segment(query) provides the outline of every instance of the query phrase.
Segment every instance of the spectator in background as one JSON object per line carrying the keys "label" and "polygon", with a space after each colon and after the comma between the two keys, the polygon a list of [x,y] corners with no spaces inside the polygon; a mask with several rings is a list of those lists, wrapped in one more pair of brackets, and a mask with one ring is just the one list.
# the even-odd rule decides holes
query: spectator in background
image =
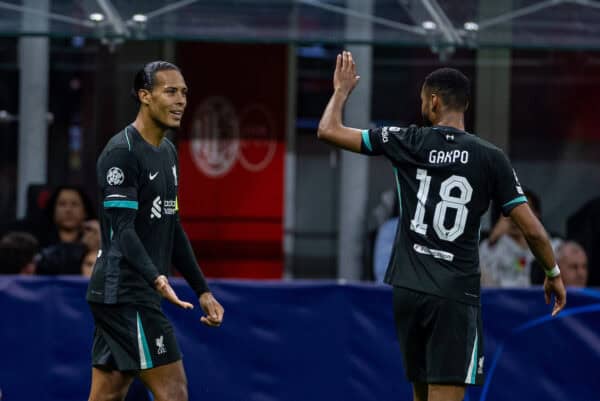
{"label": "spectator in background", "polygon": [[591,200],[587,202],[571,216],[567,219],[567,238],[577,241],[585,250],[590,268],[588,272],[588,280],[587,285],[592,287],[596,286],[600,286],[600,253],[600,197]]}
{"label": "spectator in background", "polygon": [[100,225],[98,219],[92,219],[83,223],[83,231],[82,242],[86,248],[86,252],[81,263],[81,274],[86,277],[91,277],[92,272],[95,264],[101,241],[100,236]]}
{"label": "spectator in background", "polygon": [[46,209],[46,214],[49,224],[49,228],[45,236],[41,234],[38,238],[42,247],[53,245],[59,243],[72,243],[80,241],[83,231],[83,222],[95,218],[95,216],[91,202],[81,188],[73,186],[61,186],[56,189],[49,199]]}
{"label": "spectator in background", "polygon": [[97,252],[100,248],[101,243],[100,228],[100,222],[96,219],[91,219],[83,223],[83,233],[81,241],[88,249],[90,251],[95,251]]}
{"label": "spectator in background", "polygon": [[95,264],[97,256],[97,250],[87,250],[87,251],[84,255],[83,259],[81,263],[81,275],[90,278],[93,271]]}
{"label": "spectator in background", "polygon": [[[481,280],[482,286],[491,287],[527,287],[531,285],[531,264],[535,259],[529,248],[526,240],[521,230],[508,218],[501,216],[493,228],[488,238],[480,243],[480,253]],[[540,218],[540,205],[539,198],[530,191],[525,190],[525,195],[532,210],[536,216]]]}
{"label": "spectator in background", "polygon": [[31,234],[23,232],[14,232],[4,235],[0,241],[0,274],[12,274],[31,275],[35,273],[36,267],[34,259],[38,251],[38,241]]}
{"label": "spectator in background", "polygon": [[[395,231],[395,227],[391,239],[389,236],[390,225],[397,224],[399,213],[399,202],[396,187],[382,192],[380,196],[380,202],[370,211],[367,223],[367,231],[363,251],[363,266],[365,267],[362,276],[363,280],[382,282],[387,268],[393,246]],[[386,226],[385,230],[382,226]]]}
{"label": "spectator in background", "polygon": [[[50,225],[45,235],[41,234],[38,238],[42,244],[47,244],[40,253],[40,258],[38,262],[38,274],[80,274],[82,261],[87,251],[87,246],[81,241],[86,237],[84,231],[84,221],[95,218],[90,200],[80,188],[71,186],[61,186],[53,193],[48,202],[46,212]],[[86,241],[94,242],[94,235],[90,234]]]}
{"label": "spectator in background", "polygon": [[566,241],[559,246],[557,252],[557,262],[561,269],[561,273],[565,286],[580,287],[584,287],[587,285],[588,277],[588,259],[585,251],[581,245],[574,241]]}
{"label": "spectator in background", "polygon": [[382,224],[377,231],[373,253],[374,254],[373,258],[374,278],[376,283],[384,283],[384,278],[390,261],[395,238],[399,220],[399,217],[392,217]]}

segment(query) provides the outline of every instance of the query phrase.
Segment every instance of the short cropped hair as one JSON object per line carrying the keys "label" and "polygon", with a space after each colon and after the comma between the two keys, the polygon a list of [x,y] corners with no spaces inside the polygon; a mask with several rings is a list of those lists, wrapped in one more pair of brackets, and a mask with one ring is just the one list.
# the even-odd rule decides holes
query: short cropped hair
{"label": "short cropped hair", "polygon": [[159,71],[170,70],[175,70],[180,72],[180,68],[170,62],[160,61],[153,61],[146,64],[135,74],[131,95],[138,104],[140,103],[138,92],[140,89],[153,90],[156,73]]}
{"label": "short cropped hair", "polygon": [[0,238],[0,273],[5,274],[19,274],[26,265],[32,262],[38,251],[39,244],[36,238],[30,234],[25,232],[11,232]]}
{"label": "short cropped hair", "polygon": [[424,86],[430,93],[434,93],[441,97],[443,103],[450,109],[460,111],[465,111],[468,107],[470,96],[470,80],[461,72],[452,68],[440,68],[429,74],[425,79]]}

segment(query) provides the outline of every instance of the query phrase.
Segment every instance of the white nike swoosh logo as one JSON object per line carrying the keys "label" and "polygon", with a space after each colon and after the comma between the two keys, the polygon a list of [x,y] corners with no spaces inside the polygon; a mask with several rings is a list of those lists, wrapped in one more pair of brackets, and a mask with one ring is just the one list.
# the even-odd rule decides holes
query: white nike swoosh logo
{"label": "white nike swoosh logo", "polygon": [[111,194],[113,195],[108,195],[107,198],[125,198],[128,196],[117,194]]}
{"label": "white nike swoosh logo", "polygon": [[153,174],[151,173],[149,174],[149,178],[150,180],[154,180],[158,174],[158,172],[157,172]]}

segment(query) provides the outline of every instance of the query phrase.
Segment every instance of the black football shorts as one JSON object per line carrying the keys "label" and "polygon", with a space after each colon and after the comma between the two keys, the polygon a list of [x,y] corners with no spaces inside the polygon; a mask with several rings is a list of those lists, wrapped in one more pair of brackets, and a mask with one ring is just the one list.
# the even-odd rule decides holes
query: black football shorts
{"label": "black football shorts", "polygon": [[433,384],[470,384],[481,385],[483,381],[483,343],[481,314],[480,307],[400,287],[394,287],[393,294],[394,317],[403,358],[403,365],[409,381]]}
{"label": "black football shorts", "polygon": [[92,352],[92,366],[106,370],[135,371],[147,369],[171,363],[181,359],[181,355],[172,326],[160,308],[130,304],[117,304],[113,305],[94,303],[89,303],[95,323],[95,328]]}

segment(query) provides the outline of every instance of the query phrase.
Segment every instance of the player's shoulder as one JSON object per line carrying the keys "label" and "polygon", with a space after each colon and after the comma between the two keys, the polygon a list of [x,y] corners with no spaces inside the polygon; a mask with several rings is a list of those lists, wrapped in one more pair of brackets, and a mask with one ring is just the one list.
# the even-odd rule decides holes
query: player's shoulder
{"label": "player's shoulder", "polygon": [[108,158],[113,159],[115,158],[120,159],[126,159],[135,158],[134,148],[134,139],[131,133],[127,129],[126,127],[110,138],[102,151],[98,159],[99,162],[104,159]]}
{"label": "player's shoulder", "polygon": [[399,140],[405,143],[418,141],[424,139],[423,132],[422,128],[415,125],[410,125],[406,127],[390,126],[382,126],[375,129],[376,133],[377,131],[381,137],[382,142],[385,143],[389,141],[391,137],[395,137]]}
{"label": "player's shoulder", "polygon": [[103,153],[107,153],[113,150],[118,149],[124,149],[130,152],[133,151],[133,146],[134,142],[131,133],[129,133],[127,127],[117,133],[110,138],[105,146]]}
{"label": "player's shoulder", "polygon": [[163,140],[164,144],[165,142],[166,147],[170,153],[176,157],[177,157],[177,149],[175,145],[169,138],[165,136]]}
{"label": "player's shoulder", "polygon": [[472,134],[468,137],[479,146],[484,149],[493,152],[499,153],[503,153],[503,152],[499,147],[475,134]]}

